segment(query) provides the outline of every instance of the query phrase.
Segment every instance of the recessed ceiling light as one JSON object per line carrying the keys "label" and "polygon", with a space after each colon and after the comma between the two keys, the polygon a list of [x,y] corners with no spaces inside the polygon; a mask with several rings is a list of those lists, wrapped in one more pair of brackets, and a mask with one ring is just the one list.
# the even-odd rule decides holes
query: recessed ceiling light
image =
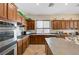
{"label": "recessed ceiling light", "polygon": [[39,4],[40,3],[36,3],[37,7]]}
{"label": "recessed ceiling light", "polygon": [[68,4],[69,3],[65,3],[66,7]]}

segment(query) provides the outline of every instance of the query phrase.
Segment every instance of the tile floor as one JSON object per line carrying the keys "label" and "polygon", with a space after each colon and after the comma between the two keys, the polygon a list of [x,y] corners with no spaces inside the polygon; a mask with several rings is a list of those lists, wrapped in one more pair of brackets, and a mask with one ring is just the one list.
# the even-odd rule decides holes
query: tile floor
{"label": "tile floor", "polygon": [[25,51],[23,54],[24,55],[45,55],[45,45],[29,45],[29,46]]}

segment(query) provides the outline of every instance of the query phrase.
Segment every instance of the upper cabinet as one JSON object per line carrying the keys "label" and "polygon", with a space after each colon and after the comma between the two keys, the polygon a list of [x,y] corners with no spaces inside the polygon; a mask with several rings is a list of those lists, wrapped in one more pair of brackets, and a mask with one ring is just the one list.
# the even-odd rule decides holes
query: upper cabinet
{"label": "upper cabinet", "polygon": [[65,29],[66,27],[66,22],[63,20],[61,20],[61,25],[62,29]]}
{"label": "upper cabinet", "polygon": [[0,3],[0,18],[7,19],[7,3]]}
{"label": "upper cabinet", "polygon": [[76,21],[74,21],[74,28],[77,29],[78,29],[78,20]]}
{"label": "upper cabinet", "polygon": [[64,29],[68,29],[71,28],[69,29],[73,28],[72,25],[73,27],[73,22],[72,24],[71,20],[64,20],[65,24],[64,23],[65,27]]}
{"label": "upper cabinet", "polygon": [[52,28],[55,29],[79,29],[79,20],[53,20],[51,24],[52,24]]}
{"label": "upper cabinet", "polygon": [[11,3],[8,3],[8,19],[14,21],[16,21],[17,17],[17,6],[16,8],[15,4]]}
{"label": "upper cabinet", "polygon": [[22,21],[22,16],[19,15],[19,13],[17,13],[17,22],[21,23]]}
{"label": "upper cabinet", "polygon": [[24,17],[23,16],[21,17],[22,21],[22,25],[26,25],[26,21]]}
{"label": "upper cabinet", "polygon": [[17,8],[15,4],[11,3],[0,3],[0,18],[4,19],[2,20],[6,19],[11,21],[15,21],[17,17]]}
{"label": "upper cabinet", "polygon": [[52,28],[55,29],[59,29],[59,24],[58,26],[59,22],[60,21],[54,20],[52,22]]}
{"label": "upper cabinet", "polygon": [[35,21],[33,20],[27,20],[26,23],[27,25],[26,26],[27,30],[34,30],[35,28]]}
{"label": "upper cabinet", "polygon": [[62,23],[62,21],[59,21],[56,20],[52,21],[52,28],[55,29],[61,29]]}

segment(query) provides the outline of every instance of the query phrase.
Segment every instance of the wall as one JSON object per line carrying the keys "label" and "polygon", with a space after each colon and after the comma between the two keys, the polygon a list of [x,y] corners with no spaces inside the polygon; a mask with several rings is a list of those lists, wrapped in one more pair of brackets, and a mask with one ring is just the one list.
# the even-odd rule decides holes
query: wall
{"label": "wall", "polygon": [[27,17],[30,17],[35,20],[55,20],[55,18],[58,20],[62,20],[64,17],[64,20],[71,20],[69,19],[75,20],[73,19],[78,20],[79,20],[79,14],[53,14],[55,15],[50,16],[52,15],[43,15],[45,16],[41,15],[31,15]]}

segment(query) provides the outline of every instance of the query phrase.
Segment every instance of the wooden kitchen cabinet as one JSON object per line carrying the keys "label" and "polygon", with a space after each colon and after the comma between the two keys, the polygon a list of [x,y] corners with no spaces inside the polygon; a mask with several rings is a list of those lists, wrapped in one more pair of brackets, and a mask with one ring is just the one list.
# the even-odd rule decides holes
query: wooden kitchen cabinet
{"label": "wooden kitchen cabinet", "polygon": [[2,18],[4,19],[2,20],[7,19],[7,3],[0,3],[0,18]]}
{"label": "wooden kitchen cabinet", "polygon": [[11,3],[8,3],[8,19],[12,21],[16,21],[17,17],[17,6],[16,8],[15,4]]}
{"label": "wooden kitchen cabinet", "polygon": [[52,28],[54,29],[58,29],[58,21],[57,20],[53,20],[52,23]]}
{"label": "wooden kitchen cabinet", "polygon": [[61,20],[53,20],[52,23],[52,28],[55,29],[61,29],[62,28],[62,24]]}
{"label": "wooden kitchen cabinet", "polygon": [[26,21],[24,17],[23,16],[21,17],[22,21],[22,25],[26,25]]}
{"label": "wooden kitchen cabinet", "polygon": [[22,16],[18,14],[20,13],[17,13],[17,14],[17,21],[18,23],[22,23]]}
{"label": "wooden kitchen cabinet", "polygon": [[44,44],[45,42],[45,37],[42,35],[31,35],[30,38],[30,44]]}
{"label": "wooden kitchen cabinet", "polygon": [[28,36],[21,38],[21,40],[18,40],[17,43],[17,55],[22,55],[26,49],[29,45],[29,36]]}
{"label": "wooden kitchen cabinet", "polygon": [[17,15],[17,8],[15,4],[13,3],[0,3],[0,19],[1,17],[4,21],[4,19],[12,21],[16,21]]}
{"label": "wooden kitchen cabinet", "polygon": [[61,29],[62,27],[62,21],[60,19],[57,23],[58,25],[58,29]]}
{"label": "wooden kitchen cabinet", "polygon": [[79,30],[79,19],[77,23],[78,23],[77,26]]}
{"label": "wooden kitchen cabinet", "polygon": [[51,26],[52,24],[52,28],[55,29],[79,29],[79,20],[53,20]]}
{"label": "wooden kitchen cabinet", "polygon": [[46,55],[53,55],[53,54],[46,41],[45,44],[45,51]]}
{"label": "wooden kitchen cabinet", "polygon": [[23,37],[23,53],[29,45],[29,37],[25,37],[24,39]]}
{"label": "wooden kitchen cabinet", "polygon": [[70,23],[71,21],[70,20],[66,20],[64,21],[66,25],[64,26],[66,26],[65,29],[70,29]]}
{"label": "wooden kitchen cabinet", "polygon": [[66,22],[63,20],[61,20],[61,25],[62,23],[61,29],[66,29]]}
{"label": "wooden kitchen cabinet", "polygon": [[78,20],[73,20],[74,22],[74,29],[78,29]]}
{"label": "wooden kitchen cabinet", "polygon": [[33,20],[28,20],[26,21],[27,27],[26,25],[27,30],[34,30],[35,28],[35,21]]}
{"label": "wooden kitchen cabinet", "polygon": [[17,53],[18,55],[22,55],[23,51],[23,50],[22,46],[23,48],[22,44],[22,40],[21,40],[17,42]]}
{"label": "wooden kitchen cabinet", "polygon": [[70,29],[74,29],[74,21],[72,20],[70,20]]}

